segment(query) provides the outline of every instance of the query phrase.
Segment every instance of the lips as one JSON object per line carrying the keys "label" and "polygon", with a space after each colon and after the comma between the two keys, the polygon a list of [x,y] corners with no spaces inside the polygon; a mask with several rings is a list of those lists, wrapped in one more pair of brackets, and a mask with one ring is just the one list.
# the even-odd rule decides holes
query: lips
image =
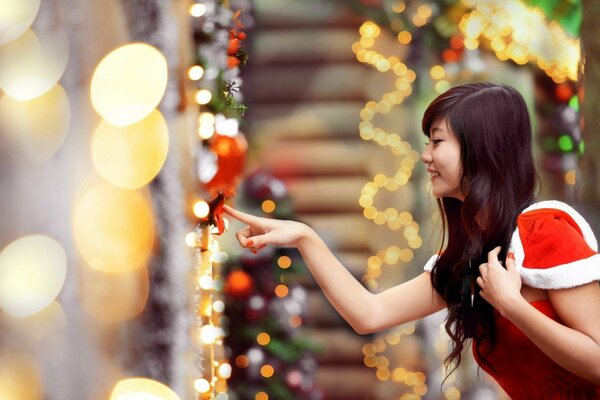
{"label": "lips", "polygon": [[430,175],[431,179],[432,180],[438,177],[439,175],[439,173],[438,172],[433,170],[427,169],[427,171]]}

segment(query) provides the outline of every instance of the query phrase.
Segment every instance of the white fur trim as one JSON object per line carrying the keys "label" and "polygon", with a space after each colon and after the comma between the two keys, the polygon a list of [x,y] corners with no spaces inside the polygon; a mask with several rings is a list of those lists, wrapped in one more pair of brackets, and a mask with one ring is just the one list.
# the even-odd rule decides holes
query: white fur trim
{"label": "white fur trim", "polygon": [[439,255],[437,254],[433,254],[435,255],[431,256],[429,260],[428,260],[423,268],[425,272],[431,272],[433,268],[439,257]]}
{"label": "white fur trim", "polygon": [[[549,268],[539,269],[527,268],[523,267],[523,263],[525,255],[518,228],[516,228],[512,236],[509,251],[512,250],[515,256],[515,263],[518,271],[524,284],[534,287],[544,289],[558,289],[574,287],[588,283],[596,280],[600,280],[600,255],[596,254],[585,259],[579,260],[569,263]],[[597,251],[598,249],[597,241],[591,228],[587,222],[577,211],[567,204],[556,200],[550,200],[535,203],[525,209],[523,213],[534,210],[543,209],[557,209],[566,212],[577,223],[583,234],[585,240],[592,250]]]}
{"label": "white fur trim", "polygon": [[582,231],[585,240],[592,250],[598,252],[598,245],[594,234],[590,226],[587,222],[576,210],[566,203],[555,200],[548,200],[532,204],[523,211],[522,214],[529,211],[541,209],[557,209],[565,212],[572,217]]}
{"label": "white fur trim", "polygon": [[543,289],[558,289],[569,288],[586,284],[595,281],[600,280],[600,254],[596,254],[587,258],[550,268],[544,269],[521,268],[520,273],[523,283],[530,286]]}

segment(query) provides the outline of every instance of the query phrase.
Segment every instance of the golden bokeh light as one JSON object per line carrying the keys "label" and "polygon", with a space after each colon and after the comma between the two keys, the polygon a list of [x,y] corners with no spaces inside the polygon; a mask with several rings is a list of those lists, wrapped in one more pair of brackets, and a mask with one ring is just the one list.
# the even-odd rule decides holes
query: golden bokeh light
{"label": "golden bokeh light", "polygon": [[119,127],[104,121],[100,123],[95,132],[92,143],[92,157],[96,170],[108,181],[116,186],[127,189],[136,189],[142,187],[155,178],[166,160],[169,146],[169,138],[167,125],[160,111],[155,110],[142,120],[127,126]]}
{"label": "golden bokeh light", "polygon": [[180,400],[180,397],[171,389],[162,383],[146,378],[130,378],[119,381],[114,387],[110,396],[110,400]]}
{"label": "golden bokeh light", "polygon": [[194,215],[199,218],[204,218],[209,215],[210,209],[210,208],[207,202],[203,200],[200,200],[195,203],[194,202],[193,211]]}
{"label": "golden bokeh light", "polygon": [[26,101],[17,101],[8,96],[0,97],[0,123],[2,127],[3,135],[14,149],[16,154],[36,163],[41,163],[46,161],[54,155],[63,143],[68,133],[71,119],[69,101],[65,92],[61,86],[57,85],[44,94],[32,100]]}
{"label": "golden bokeh light", "polygon": [[134,270],[117,272],[101,271],[84,265],[81,267],[79,276],[83,309],[87,312],[93,321],[108,324],[130,320],[142,312],[147,302],[149,291],[149,276],[146,268],[138,268]]}
{"label": "golden bokeh light", "polygon": [[267,345],[270,341],[270,336],[268,333],[262,332],[258,334],[256,339],[257,343],[263,346]]}
{"label": "golden bokeh light", "polygon": [[200,89],[196,94],[195,98],[197,103],[201,105],[204,105],[209,103],[212,99],[212,94],[209,90],[205,89]]}
{"label": "golden bokeh light", "polygon": [[276,205],[274,201],[270,200],[266,200],[262,202],[261,206],[262,210],[266,213],[272,213],[275,211],[276,207]]}
{"label": "golden bokeh light", "polygon": [[40,38],[32,30],[27,30],[24,34],[12,41],[0,47],[0,87],[11,97],[16,100],[23,101],[30,100],[42,95],[55,86],[65,71],[68,59],[68,41],[66,36],[62,31],[46,32]]}
{"label": "golden bokeh light", "polygon": [[188,71],[188,77],[192,80],[196,81],[200,79],[201,79],[204,74],[204,70],[201,66],[197,65],[190,67]]}
{"label": "golden bokeh light", "polygon": [[76,204],[73,219],[73,230],[76,244],[79,251],[89,265],[100,270],[109,271],[124,271],[144,267],[151,254],[154,241],[154,224],[151,208],[145,196],[139,191],[121,189],[107,184],[98,184],[87,190]]}
{"label": "golden bokeh light", "polygon": [[273,376],[275,371],[274,370],[273,366],[270,365],[270,364],[266,364],[262,366],[260,370],[261,375],[266,378],[269,378]]}
{"label": "golden bokeh light", "polygon": [[198,393],[207,393],[211,389],[211,385],[210,384],[206,379],[201,378],[194,380],[194,387]]}
{"label": "golden bokeh light", "polygon": [[0,0],[0,45],[6,44],[22,35],[32,24],[39,10],[41,0]]}
{"label": "golden bokeh light", "polygon": [[[107,121],[113,125],[120,126],[129,125],[141,120],[150,114],[159,104],[165,91],[167,82],[167,61],[160,51],[149,45],[142,43],[134,43],[117,48],[105,56],[97,66],[91,81],[91,100],[96,111]],[[140,68],[141,64],[145,68]]]}
{"label": "golden bokeh light", "polygon": [[36,364],[34,359],[27,355],[18,353],[14,351],[3,350],[0,354],[0,399],[29,400],[43,400],[43,395],[41,373]]}
{"label": "golden bokeh light", "polygon": [[206,5],[201,3],[197,3],[190,6],[189,11],[190,15],[194,17],[199,17],[205,14],[205,13],[207,9]]}
{"label": "golden bokeh light", "polygon": [[13,317],[22,318],[30,316],[41,311],[52,303],[60,292],[65,280],[67,267],[66,254],[61,245],[52,238],[41,235],[29,235],[14,241],[4,248],[0,255],[0,308]]}

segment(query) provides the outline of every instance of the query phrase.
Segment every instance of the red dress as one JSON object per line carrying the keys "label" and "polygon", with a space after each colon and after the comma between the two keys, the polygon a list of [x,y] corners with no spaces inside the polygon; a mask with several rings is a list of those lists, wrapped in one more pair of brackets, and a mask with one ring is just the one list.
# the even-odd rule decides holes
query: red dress
{"label": "red dress", "polygon": [[[510,246],[515,254],[515,261],[522,280],[523,284],[542,289],[559,289],[573,287],[600,280],[600,257],[596,240],[590,227],[583,217],[567,204],[556,201],[544,201],[534,204],[524,210],[517,219],[517,228],[513,235]],[[600,399],[600,387],[564,369],[549,358],[510,321],[494,310],[496,326],[496,345],[493,350],[487,357],[487,361],[493,366],[493,370],[479,360],[475,351],[473,351],[476,360],[482,368],[493,377],[513,400],[575,400]],[[536,309],[556,321],[562,323],[552,306],[549,300],[530,302]],[[433,256],[423,269],[430,272],[438,256]]]}

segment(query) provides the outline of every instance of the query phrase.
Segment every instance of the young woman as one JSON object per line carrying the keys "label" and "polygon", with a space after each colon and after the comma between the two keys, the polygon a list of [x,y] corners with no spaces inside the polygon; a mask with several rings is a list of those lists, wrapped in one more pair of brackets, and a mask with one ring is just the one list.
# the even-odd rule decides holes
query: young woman
{"label": "young woman", "polygon": [[512,399],[600,399],[600,259],[594,234],[583,217],[567,204],[556,201],[534,202],[536,174],[531,151],[531,126],[525,102],[514,88],[488,83],[477,83],[455,87],[436,98],[425,111],[422,127],[428,141],[421,158],[431,176],[432,193],[437,199],[443,219],[444,236],[439,254],[432,256],[425,266],[425,272],[413,279],[377,294],[370,293],[344,268],[314,231],[300,222],[259,218],[226,206],[225,212],[248,225],[236,234],[240,244],[256,252],[265,245],[296,246],[329,301],[359,334],[372,333],[424,317],[445,308],[449,311],[445,327],[453,341],[453,350],[446,361],[458,365],[466,341],[472,337],[474,356],[483,369],[493,376]]}

